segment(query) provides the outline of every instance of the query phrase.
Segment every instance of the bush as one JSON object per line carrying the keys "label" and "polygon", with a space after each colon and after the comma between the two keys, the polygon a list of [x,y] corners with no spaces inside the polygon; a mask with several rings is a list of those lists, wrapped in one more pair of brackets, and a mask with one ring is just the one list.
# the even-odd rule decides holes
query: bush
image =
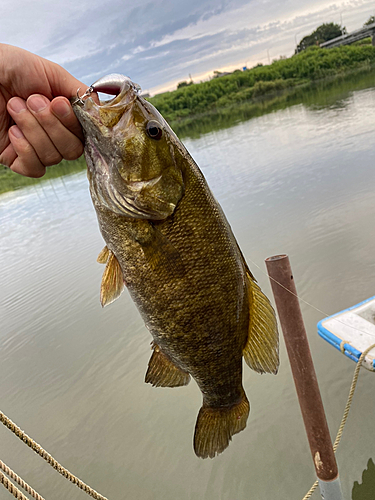
{"label": "bush", "polygon": [[331,49],[323,49],[313,46],[287,59],[280,59],[267,66],[259,65],[245,71],[240,71],[204,82],[192,85],[180,85],[176,91],[163,93],[149,99],[168,121],[175,121],[190,116],[201,114],[220,107],[270,94],[303,83],[320,79],[360,67],[375,64],[375,48],[370,44],[354,44]]}

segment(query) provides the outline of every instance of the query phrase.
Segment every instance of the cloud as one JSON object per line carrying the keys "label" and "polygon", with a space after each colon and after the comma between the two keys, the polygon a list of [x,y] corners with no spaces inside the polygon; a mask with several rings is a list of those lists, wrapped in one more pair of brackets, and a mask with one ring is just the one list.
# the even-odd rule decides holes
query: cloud
{"label": "cloud", "polygon": [[276,0],[188,0],[139,0],[136,4],[115,0],[105,6],[97,0],[66,0],[62,1],[36,0],[26,3],[22,0],[6,0],[2,10],[2,40],[28,49],[61,64],[78,78],[89,84],[101,76],[113,72],[120,72],[128,75],[146,89],[165,88],[188,78],[190,73],[194,79],[199,79],[216,69],[241,67],[245,64],[251,65],[284,55],[292,55],[295,43],[323,22],[340,22],[341,18],[349,30],[358,29],[374,10],[373,0],[346,0],[337,2],[328,0],[314,0],[307,2],[296,0],[286,0],[282,3]]}

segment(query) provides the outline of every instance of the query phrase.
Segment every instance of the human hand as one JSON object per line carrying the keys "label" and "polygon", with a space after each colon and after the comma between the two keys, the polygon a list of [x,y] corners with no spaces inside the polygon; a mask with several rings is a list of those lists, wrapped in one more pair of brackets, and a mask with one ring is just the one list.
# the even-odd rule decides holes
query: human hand
{"label": "human hand", "polygon": [[46,167],[60,162],[62,158],[69,160],[77,159],[83,152],[82,141],[83,137],[80,125],[74,114],[68,99],[76,94],[78,87],[84,92],[87,87],[61,67],[56,64],[16,47],[0,44],[0,162],[8,166],[14,171],[30,177],[40,177],[44,175]]}

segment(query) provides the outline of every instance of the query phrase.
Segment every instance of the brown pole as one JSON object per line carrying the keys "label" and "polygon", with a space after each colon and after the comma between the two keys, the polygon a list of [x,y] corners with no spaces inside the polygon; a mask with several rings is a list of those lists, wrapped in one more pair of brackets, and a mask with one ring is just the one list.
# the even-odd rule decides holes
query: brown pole
{"label": "brown pole", "polygon": [[288,255],[277,255],[266,259],[266,264],[286,345],[297,393],[302,414],[317,476],[321,481],[332,481],[338,477],[338,470],[323,406],[305,329]]}

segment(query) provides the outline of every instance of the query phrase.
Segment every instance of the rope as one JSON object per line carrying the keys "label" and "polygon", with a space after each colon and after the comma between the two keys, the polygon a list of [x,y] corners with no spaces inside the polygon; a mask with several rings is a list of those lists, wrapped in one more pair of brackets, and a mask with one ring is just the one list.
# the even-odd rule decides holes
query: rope
{"label": "rope", "polygon": [[[375,344],[373,344],[363,351],[363,352],[358,360],[354,373],[347,401],[342,419],[337,434],[335,441],[333,445],[333,449],[335,453],[338,448],[348,416],[351,406],[359,375],[359,373],[363,360],[368,353],[375,347]],[[303,498],[302,500],[308,500],[312,495],[318,485],[318,479],[312,486],[308,492]]]}
{"label": "rope", "polygon": [[21,500],[30,500],[5,476],[1,471],[0,474],[0,483],[4,485],[7,490],[12,494],[13,494],[14,498]]}
{"label": "rope", "polygon": [[[0,411],[0,421],[14,433],[19,438],[39,455],[56,470],[63,476],[68,479],[79,488],[96,500],[109,500],[97,492],[74,475],[55,460],[52,456],[8,418],[5,414]],[[23,497],[15,497],[20,498],[23,500]]]}
{"label": "rope", "polygon": [[0,459],[0,467],[7,475],[9,477],[14,480],[27,492],[34,498],[37,500],[44,500],[44,498],[40,495],[23,480],[11,469],[3,462]]}
{"label": "rope", "polygon": [[363,360],[370,350],[371,351],[375,346],[375,343],[366,349],[361,355],[357,363],[354,373],[353,379],[349,393],[348,398],[341,423],[333,446],[335,453],[339,445],[348,416],[349,412],[352,402],[357,383],[359,375],[359,373]]}
{"label": "rope", "polygon": [[350,344],[350,342],[346,340],[342,340],[342,342],[340,344],[340,350],[344,355],[345,353],[345,344]]}

